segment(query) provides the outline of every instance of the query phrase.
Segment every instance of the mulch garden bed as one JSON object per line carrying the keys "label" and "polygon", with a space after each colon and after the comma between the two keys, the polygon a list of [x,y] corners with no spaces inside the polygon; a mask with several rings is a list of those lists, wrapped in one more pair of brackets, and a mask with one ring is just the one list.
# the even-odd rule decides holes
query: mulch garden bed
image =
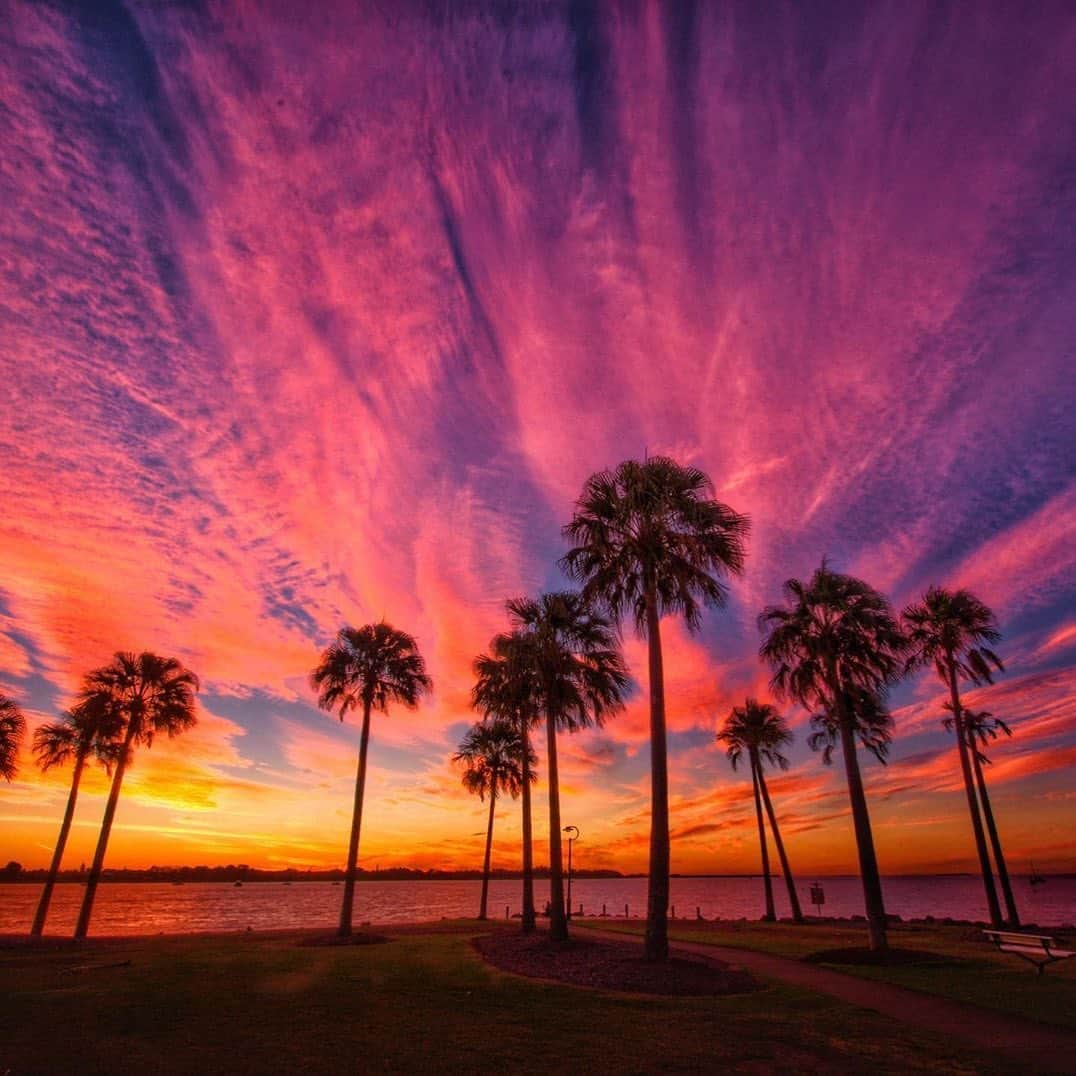
{"label": "mulch garden bed", "polygon": [[755,980],[745,972],[713,959],[675,957],[661,964],[647,962],[638,943],[622,943],[573,938],[566,942],[553,942],[545,932],[526,935],[513,931],[498,931],[476,937],[472,943],[487,962],[502,971],[533,978],[558,981],[585,988],[667,996],[715,996],[744,993],[760,988]]}

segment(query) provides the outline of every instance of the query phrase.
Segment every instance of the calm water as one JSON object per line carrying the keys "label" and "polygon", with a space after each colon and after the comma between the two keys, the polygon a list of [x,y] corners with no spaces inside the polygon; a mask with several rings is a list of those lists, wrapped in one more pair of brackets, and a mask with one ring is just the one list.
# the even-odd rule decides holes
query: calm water
{"label": "calm water", "polygon": [[[342,887],[326,882],[248,883],[238,889],[229,883],[147,884],[103,884],[98,891],[91,931],[97,935],[313,927],[335,923]],[[480,885],[478,881],[360,882],[356,892],[355,922],[391,923],[471,916],[477,913]],[[895,877],[884,880],[887,910],[908,919],[928,915],[966,919],[986,919],[981,881],[974,877],[954,877]],[[695,917],[697,907],[705,918],[758,918],[762,909],[762,886],[759,878],[673,878],[671,902],[679,917]],[[1054,926],[1076,922],[1076,879],[1055,878],[1033,891],[1026,878],[1014,879],[1017,905],[1025,921]],[[645,914],[646,879],[575,880],[571,891],[574,911],[582,904],[585,915],[599,914],[604,904],[609,915]],[[40,890],[38,884],[0,884],[0,933],[28,932]],[[823,878],[826,915],[847,916],[863,912],[862,894],[857,878]],[[71,933],[83,891],[80,885],[62,884],[55,889],[47,932]],[[499,917],[520,911],[520,882],[495,880],[490,887],[490,914]],[[779,915],[789,914],[783,880],[773,880]],[[808,878],[798,888],[805,913],[812,913]],[[548,884],[539,880],[535,888],[539,910],[548,899]]]}

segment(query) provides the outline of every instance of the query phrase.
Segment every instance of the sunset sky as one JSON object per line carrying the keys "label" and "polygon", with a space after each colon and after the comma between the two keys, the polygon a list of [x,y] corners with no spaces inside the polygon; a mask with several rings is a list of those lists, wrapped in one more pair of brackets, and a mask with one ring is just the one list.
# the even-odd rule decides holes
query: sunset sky
{"label": "sunset sky", "polygon": [[[352,801],[358,729],[317,710],[305,678],[337,628],[384,617],[417,636],[436,683],[428,704],[375,719],[360,865],[479,866],[485,808],[465,792],[450,757],[469,722],[470,662],[504,626],[504,598],[563,586],[560,531],[588,474],[649,450],[703,467],[721,499],[753,519],[747,573],[696,637],[665,621],[675,872],[745,872],[759,869],[750,783],[713,744],[717,724],[748,693],[768,696],[755,618],[789,576],[809,574],[824,555],[906,604],[931,583],[968,586],[998,613],[1006,674],[969,698],[1012,724],[987,773],[1012,870],[1076,870],[1076,22],[1069,4],[566,4],[429,3],[87,4],[82,7],[0,0],[0,686],[24,704],[32,727],[68,704],[82,674],[123,648],[178,655],[203,678],[197,729],[138,755],[125,783],[107,865],[243,862],[259,866],[343,866]],[[974,870],[974,852],[953,739],[941,729],[941,684],[924,672],[894,693],[897,736],[890,765],[864,764],[882,873]],[[645,644],[627,630],[624,649],[638,684],[628,710],[607,728],[562,740],[562,819],[580,827],[579,866],[645,870],[649,803]],[[818,874],[856,869],[842,773],[806,749],[804,713],[785,707],[797,734],[790,771],[770,783],[795,869]],[[48,865],[70,773],[39,774],[25,752],[17,780],[0,786],[0,861]],[[98,772],[87,779],[65,863],[90,860],[107,784]],[[499,814],[495,866],[518,865],[519,809]],[[545,786],[535,799],[538,862],[545,862]]]}

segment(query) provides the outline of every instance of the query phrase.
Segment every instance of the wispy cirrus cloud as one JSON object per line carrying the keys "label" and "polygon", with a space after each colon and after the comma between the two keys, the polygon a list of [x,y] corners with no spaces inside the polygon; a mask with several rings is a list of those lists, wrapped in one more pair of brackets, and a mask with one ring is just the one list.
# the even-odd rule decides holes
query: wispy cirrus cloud
{"label": "wispy cirrus cloud", "polygon": [[[719,721],[745,694],[768,695],[754,618],[788,576],[808,573],[825,553],[905,602],[933,581],[971,586],[1002,616],[1011,675],[972,700],[1014,721],[1013,762],[991,778],[1030,797],[1011,806],[1031,842],[1032,795],[1062,789],[1058,759],[1070,748],[1073,459],[1071,164],[1073,22],[1057,8],[1003,15],[917,5],[841,18],[799,8],[674,7],[639,18],[615,4],[573,19],[555,7],[507,22],[474,4],[444,17],[341,6],[299,19],[279,8],[137,8],[116,2],[69,10],[16,2],[0,43],[0,244],[0,501],[0,681],[43,715],[63,704],[84,671],[123,647],[175,652],[203,675],[208,709],[199,731],[140,760],[130,811],[229,812],[249,826],[248,859],[284,835],[318,859],[325,811],[338,833],[350,804],[295,806],[320,774],[334,798],[351,778],[355,737],[314,712],[308,669],[339,624],[385,617],[417,634],[438,688],[428,705],[377,723],[376,796],[397,801],[367,829],[378,854],[459,855],[449,733],[469,721],[470,660],[504,624],[503,598],[561,584],[559,530],[587,473],[643,452],[669,452],[706,468],[722,496],[754,521],[747,574],[695,638],[671,620],[664,627],[680,868],[710,869],[742,854],[707,842],[710,806],[748,823],[742,785],[710,742]],[[598,855],[634,869],[645,861],[648,721],[644,689],[601,735],[565,746],[565,799]],[[840,796],[840,773],[820,770],[802,745],[803,713],[789,709],[800,740],[792,751],[803,856],[825,866],[846,856],[822,798]],[[937,693],[927,678],[899,693],[893,788],[903,759],[950,746],[936,724]],[[935,862],[971,859],[963,830],[940,821]],[[60,785],[25,775],[18,796],[53,804]],[[628,631],[625,652],[645,690],[645,647]],[[939,762],[937,796],[959,801]],[[193,828],[183,855],[211,847]],[[119,846],[134,858],[153,854],[149,842]],[[948,818],[927,795],[923,818]]]}

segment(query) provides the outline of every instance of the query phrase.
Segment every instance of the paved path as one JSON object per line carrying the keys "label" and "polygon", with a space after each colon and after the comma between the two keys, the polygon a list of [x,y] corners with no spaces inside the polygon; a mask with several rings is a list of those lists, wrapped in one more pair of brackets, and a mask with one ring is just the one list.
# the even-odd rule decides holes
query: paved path
{"label": "paved path", "polygon": [[[875,1010],[891,1018],[965,1042],[988,1052],[995,1051],[1045,1072],[1076,1073],[1076,1033],[1020,1017],[890,984],[859,978],[803,961],[760,952],[703,943],[670,941],[671,950],[718,959],[744,968],[757,975],[835,997],[848,1003]],[[587,927],[587,935],[623,942],[632,935]]]}

